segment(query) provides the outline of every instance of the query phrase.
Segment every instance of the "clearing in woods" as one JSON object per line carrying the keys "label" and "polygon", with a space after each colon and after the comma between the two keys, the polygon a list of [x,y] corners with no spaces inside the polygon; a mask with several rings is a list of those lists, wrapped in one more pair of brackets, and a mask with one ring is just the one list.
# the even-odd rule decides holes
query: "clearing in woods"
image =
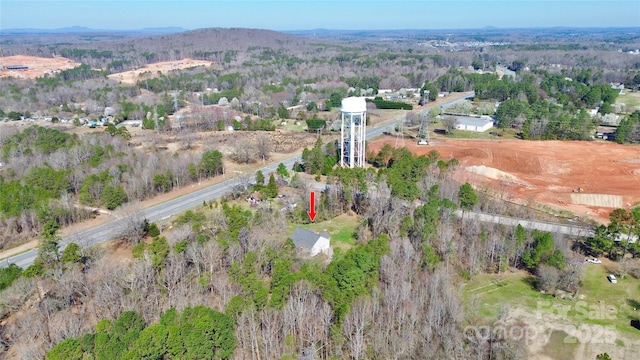
{"label": "clearing in woods", "polygon": [[615,103],[621,103],[626,105],[626,110],[629,114],[636,110],[640,109],[640,94],[639,90],[634,92],[626,92],[618,96]]}
{"label": "clearing in woods", "polygon": [[[183,59],[181,60],[171,61],[149,64],[144,67],[134,70],[111,74],[107,77],[113,80],[117,80],[124,84],[135,84],[140,79],[156,77],[158,73],[166,74],[171,71],[183,69],[199,66],[211,67],[214,63],[210,61],[187,59]],[[146,77],[141,77],[141,75],[145,75]]]}
{"label": "clearing in woods", "polygon": [[[52,76],[61,71],[74,68],[81,65],[81,64],[69,59],[62,57],[47,58],[22,55],[16,55],[0,58],[0,65],[2,65],[2,70],[0,70],[0,78],[11,77],[25,79],[33,79],[47,75]],[[27,68],[13,70],[6,67],[16,66],[25,67]]]}

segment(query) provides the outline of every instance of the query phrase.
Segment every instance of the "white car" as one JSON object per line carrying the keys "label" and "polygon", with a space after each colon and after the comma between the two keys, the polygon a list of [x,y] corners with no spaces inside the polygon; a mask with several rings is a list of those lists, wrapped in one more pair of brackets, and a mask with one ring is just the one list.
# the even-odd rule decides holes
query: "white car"
{"label": "white car", "polygon": [[596,258],[587,258],[589,259],[585,259],[585,263],[586,262],[597,264],[601,264],[602,262],[602,261]]}
{"label": "white car", "polygon": [[613,274],[609,274],[607,277],[607,278],[610,282],[614,284],[617,283],[617,279],[616,278]]}

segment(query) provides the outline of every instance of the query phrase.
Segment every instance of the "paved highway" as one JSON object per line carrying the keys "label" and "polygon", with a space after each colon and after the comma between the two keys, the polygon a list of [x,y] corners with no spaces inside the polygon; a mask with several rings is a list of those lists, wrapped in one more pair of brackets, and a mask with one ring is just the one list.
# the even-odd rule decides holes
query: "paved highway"
{"label": "paved highway", "polygon": [[[217,184],[145,209],[135,216],[141,219],[145,218],[152,222],[166,218],[202,204],[205,201],[216,199],[229,192],[236,186],[240,184],[238,178],[233,178]],[[67,244],[74,242],[83,247],[87,247],[115,238],[119,233],[126,218],[114,220],[96,227],[62,239],[60,243],[60,251],[64,250]],[[25,252],[0,261],[0,267],[5,267],[12,263],[24,268],[32,264],[37,254],[37,248]],[[366,130],[366,140],[371,139],[381,135],[385,132],[389,125],[400,119],[396,119]],[[296,155],[281,162],[288,168],[292,168],[295,162],[301,160],[301,155]],[[274,163],[260,169],[265,174],[275,172],[279,163]],[[460,97],[437,105],[446,106],[465,98]],[[473,92],[468,92],[465,97],[473,96]]]}

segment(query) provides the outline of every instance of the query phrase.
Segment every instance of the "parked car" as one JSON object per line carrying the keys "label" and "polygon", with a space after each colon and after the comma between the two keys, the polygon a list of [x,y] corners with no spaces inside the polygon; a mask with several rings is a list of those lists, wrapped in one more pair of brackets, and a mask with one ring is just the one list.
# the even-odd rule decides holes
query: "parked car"
{"label": "parked car", "polygon": [[601,264],[602,262],[602,261],[596,258],[587,258],[589,259],[585,259],[585,263],[586,262],[597,264]]}
{"label": "parked car", "polygon": [[615,284],[616,282],[617,284],[617,280],[616,278],[613,274],[609,274],[607,277],[607,278],[610,282]]}

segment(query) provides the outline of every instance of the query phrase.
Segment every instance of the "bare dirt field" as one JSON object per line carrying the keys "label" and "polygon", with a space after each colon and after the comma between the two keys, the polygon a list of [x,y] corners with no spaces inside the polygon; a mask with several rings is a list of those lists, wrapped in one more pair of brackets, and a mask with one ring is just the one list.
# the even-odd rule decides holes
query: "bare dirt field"
{"label": "bare dirt field", "polygon": [[[606,222],[614,206],[622,205],[625,209],[640,202],[640,147],[600,142],[581,142],[504,140],[498,141],[437,139],[428,146],[419,146],[410,141],[404,144],[415,154],[426,154],[432,150],[438,151],[443,159],[457,158],[461,165],[453,175],[456,180],[473,184],[477,188],[484,188],[505,199],[532,206],[545,206],[568,211],[580,217],[592,219],[599,222]],[[371,142],[369,149],[375,151],[387,143],[393,146],[395,142],[395,137],[386,137]],[[583,189],[581,193],[573,192],[579,188]]]}
{"label": "bare dirt field", "polygon": [[165,74],[173,70],[184,69],[197,66],[204,66],[208,67],[213,65],[214,63],[210,61],[187,59],[183,59],[181,60],[171,61],[149,64],[146,66],[139,69],[108,75],[109,79],[117,80],[124,84],[135,84],[139,79],[142,74],[148,73],[149,77],[153,77],[159,72]]}
{"label": "bare dirt field", "polygon": [[[82,64],[69,59],[62,57],[46,58],[21,55],[16,55],[14,56],[4,57],[0,58],[0,64],[3,68],[0,72],[0,77],[10,77],[28,79],[34,79],[37,77],[42,77],[46,74],[52,75],[61,71],[74,68]],[[14,70],[5,69],[10,66],[26,66],[26,69]]]}

